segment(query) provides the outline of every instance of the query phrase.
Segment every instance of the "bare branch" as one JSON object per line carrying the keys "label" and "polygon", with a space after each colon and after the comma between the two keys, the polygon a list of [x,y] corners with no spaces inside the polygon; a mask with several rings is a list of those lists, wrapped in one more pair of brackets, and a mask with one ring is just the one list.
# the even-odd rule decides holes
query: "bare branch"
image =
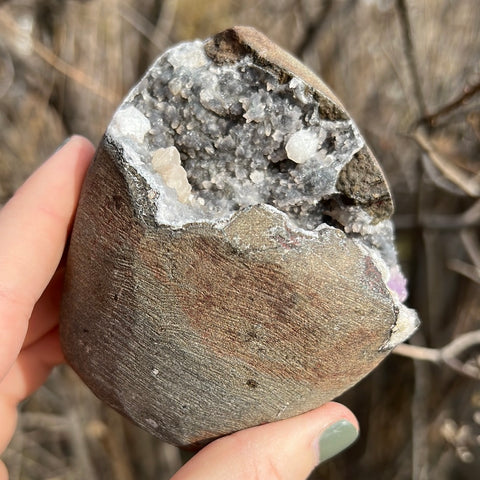
{"label": "bare branch", "polygon": [[448,268],[468,278],[474,282],[480,284],[480,247],[475,234],[471,229],[462,229],[460,233],[460,237],[465,248],[473,264],[468,263],[458,259],[452,259],[447,262]]}
{"label": "bare branch", "polygon": [[447,179],[466,193],[473,197],[480,197],[480,183],[476,176],[471,176],[461,169],[445,158],[438,152],[436,150],[425,134],[418,129],[413,135],[413,137],[419,146],[427,153],[429,158],[438,170],[440,170]]}
{"label": "bare branch", "polygon": [[476,283],[480,283],[480,269],[475,266],[460,260],[456,259],[452,259],[447,262],[447,267],[451,270],[456,272],[462,275]]}
{"label": "bare branch", "polygon": [[442,361],[440,350],[403,343],[394,348],[393,353],[413,359],[417,360],[428,361],[434,363],[441,363],[441,359]]}
{"label": "bare branch", "polygon": [[[137,9],[133,8],[132,6],[125,2],[123,2],[117,6],[117,7],[122,18],[138,31],[141,34],[151,42],[155,44],[155,39],[153,38],[153,34],[155,27],[146,17],[139,13]],[[159,48],[162,47],[159,45],[155,45]]]}
{"label": "bare branch", "polygon": [[3,73],[0,77],[0,100],[7,93],[13,82],[15,77],[15,69],[13,61],[10,52],[6,49],[1,48],[0,44],[0,71]]}
{"label": "bare branch", "polygon": [[[0,16],[0,24],[2,29],[7,31],[14,37],[23,37],[30,43],[34,52],[44,61],[56,70],[89,90],[98,96],[113,104],[118,103],[119,99],[115,93],[108,89],[100,85],[91,77],[86,74],[82,71],[69,64],[59,57],[43,44],[34,38],[29,36],[20,29],[13,18],[4,12]],[[9,39],[8,35],[4,38]]]}
{"label": "bare branch", "polygon": [[[161,5],[161,11],[158,17],[152,36],[152,44],[157,45],[160,51],[164,49],[168,44],[169,38],[174,27],[177,11],[177,0],[164,0]],[[154,53],[158,54],[158,52],[150,52]]]}
{"label": "bare branch", "polygon": [[478,200],[467,210],[461,214],[462,219],[468,227],[469,224],[475,224],[480,218],[480,200]]}
{"label": "bare branch", "polygon": [[474,265],[478,269],[480,269],[480,246],[476,236],[473,230],[469,229],[463,229],[460,233],[461,240],[468,254]]}
{"label": "bare branch", "polygon": [[310,22],[306,26],[304,29],[304,34],[298,45],[295,49],[295,53],[297,57],[302,58],[307,50],[315,40],[325,23],[329,13],[331,11],[333,4],[333,0],[325,0],[321,9],[317,16]]}
{"label": "bare branch", "polygon": [[465,86],[462,94],[457,97],[457,98],[438,109],[436,112],[422,116],[423,117],[419,119],[418,124],[426,124],[430,126],[435,126],[440,118],[449,114],[465,104],[471,98],[480,92],[480,81],[473,85],[469,85]]}
{"label": "bare branch", "polygon": [[441,349],[442,354],[442,358],[445,362],[445,359],[452,359],[460,355],[476,345],[480,345],[480,330],[475,330],[477,331],[472,331],[459,336],[452,341]]}
{"label": "bare branch", "polygon": [[467,352],[470,348],[480,345],[480,330],[476,330],[461,335],[450,342],[450,343],[439,349],[429,348],[406,344],[399,344],[393,351],[393,353],[413,359],[431,362],[437,364],[445,364],[455,371],[459,373],[475,379],[480,380],[480,372],[478,368],[463,362],[458,358],[463,354]]}
{"label": "bare branch", "polygon": [[407,61],[413,85],[415,97],[417,102],[419,113],[422,118],[427,116],[427,111],[426,104],[421,85],[420,77],[414,49],[411,24],[406,0],[396,0],[396,7],[398,14],[401,28],[405,54]]}
{"label": "bare branch", "polygon": [[152,23],[135,8],[126,2],[122,2],[118,7],[122,18],[130,24],[141,34],[148,40],[155,49],[156,55],[166,47],[167,41],[173,27],[177,5],[177,0],[167,0],[162,3],[162,8],[156,24]]}
{"label": "bare branch", "polygon": [[480,200],[477,200],[473,205],[461,214],[424,214],[420,215],[412,214],[395,215],[395,226],[396,230],[402,230],[416,228],[420,227],[428,229],[443,230],[455,230],[480,226]]}

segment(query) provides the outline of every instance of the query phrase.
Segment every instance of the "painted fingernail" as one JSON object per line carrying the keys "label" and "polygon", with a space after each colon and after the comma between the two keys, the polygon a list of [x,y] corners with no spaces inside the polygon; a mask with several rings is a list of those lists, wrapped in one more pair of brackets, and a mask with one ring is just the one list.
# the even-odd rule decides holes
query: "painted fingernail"
{"label": "painted fingernail", "polygon": [[320,462],[323,462],[341,452],[353,443],[357,438],[359,433],[356,427],[345,419],[343,419],[331,425],[324,430],[320,437],[319,441],[320,457]]}
{"label": "painted fingernail", "polygon": [[55,153],[56,153],[60,150],[71,140],[72,136],[68,136],[70,137],[65,138],[57,147],[54,152]]}

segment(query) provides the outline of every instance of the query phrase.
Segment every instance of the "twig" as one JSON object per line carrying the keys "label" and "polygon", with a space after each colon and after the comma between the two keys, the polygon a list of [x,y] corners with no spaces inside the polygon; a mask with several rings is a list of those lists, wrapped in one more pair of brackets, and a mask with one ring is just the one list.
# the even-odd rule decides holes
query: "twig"
{"label": "twig", "polygon": [[474,232],[470,229],[462,229],[460,233],[460,237],[465,248],[473,264],[468,263],[458,259],[452,259],[447,262],[447,267],[456,272],[468,278],[474,282],[480,284],[480,248]]}
{"label": "twig", "polygon": [[115,412],[111,410],[105,410],[109,435],[106,435],[104,439],[106,449],[112,461],[113,477],[118,480],[133,480],[134,476],[127,449],[125,436],[124,425],[120,416]]}
{"label": "twig", "polygon": [[441,363],[441,355],[440,350],[436,349],[402,343],[395,347],[392,353],[418,360],[428,361],[434,363]]}
{"label": "twig", "polygon": [[155,25],[151,23],[146,17],[141,14],[134,8],[126,2],[123,2],[118,6],[121,17],[135,28],[138,32],[150,42],[149,53],[154,56],[158,55],[158,52],[164,50],[167,45],[169,36],[173,28],[177,7],[177,0],[164,0],[161,5],[161,10]]}
{"label": "twig", "polygon": [[463,105],[471,98],[480,92],[480,81],[473,85],[467,85],[464,89],[462,94],[452,101],[443,106],[433,113],[428,114],[423,116],[419,119],[418,124],[427,124],[432,127],[435,126],[439,119],[443,116],[447,115]]}
{"label": "twig", "polygon": [[461,240],[468,254],[474,265],[478,269],[480,269],[480,246],[478,242],[477,237],[471,229],[463,229],[460,233]]}
{"label": "twig", "polygon": [[398,345],[393,351],[393,353],[413,359],[418,360],[426,361],[437,364],[445,364],[457,372],[472,378],[479,380],[480,374],[477,368],[462,362],[458,357],[466,352],[472,347],[480,345],[480,330],[476,330],[461,335],[453,340],[448,344],[441,348],[437,349],[405,344]]}
{"label": "twig", "polygon": [[[155,45],[161,51],[167,46],[169,38],[175,24],[175,19],[177,12],[177,0],[164,0],[161,5],[161,10],[152,34],[152,45]],[[151,54],[158,54],[158,52],[151,52]]]}
{"label": "twig", "polygon": [[[148,19],[138,12],[138,10],[134,8],[126,2],[121,2],[117,7],[119,11],[120,16],[127,22],[132,26],[141,34],[151,42],[155,44],[152,34],[155,27]],[[159,47],[158,45],[155,46]]]}
{"label": "twig", "polygon": [[92,459],[88,449],[88,440],[84,432],[84,425],[77,409],[73,406],[67,410],[66,417],[70,426],[69,435],[70,433],[69,441],[74,452],[73,459],[76,464],[76,470],[82,472],[84,478],[95,480],[99,478],[96,473]]}
{"label": "twig", "polygon": [[429,158],[432,162],[443,174],[447,179],[469,195],[473,197],[480,197],[480,183],[476,176],[472,177],[440,155],[436,150],[425,134],[418,129],[412,136],[420,147],[427,153]]}
{"label": "twig", "polygon": [[427,398],[431,389],[431,374],[425,363],[418,361],[414,361],[415,377],[415,385],[411,408],[412,412],[412,480],[428,480],[429,476],[429,445],[427,437],[428,427],[428,411],[425,398]]}
{"label": "twig", "polygon": [[421,226],[432,229],[441,229],[448,230],[473,227],[477,227],[480,226],[480,200],[477,200],[474,204],[460,215],[445,215],[437,214],[423,215],[420,219]]}
{"label": "twig", "polygon": [[425,229],[440,230],[455,230],[476,227],[480,227],[480,200],[477,200],[473,205],[461,214],[421,214],[420,216],[413,214],[409,214],[397,215],[394,217],[396,230],[407,230],[420,227]]}
{"label": "twig", "polygon": [[399,214],[394,217],[395,231],[409,230],[417,228],[444,231],[455,231],[462,228],[480,227],[480,217],[473,219],[464,219],[463,214],[459,215],[451,214],[452,215],[434,214],[423,215],[420,217],[415,214]]}
{"label": "twig", "polygon": [[452,259],[447,262],[447,266],[449,269],[462,275],[476,283],[480,283],[480,270],[478,267],[457,259]]}
{"label": "twig", "polygon": [[333,4],[333,0],[325,0],[321,9],[317,16],[313,20],[308,23],[304,29],[304,34],[298,45],[295,49],[295,53],[297,57],[302,58],[307,50],[315,40],[325,23],[329,13],[331,11]]}
{"label": "twig", "polygon": [[85,74],[85,73],[69,64],[59,57],[43,44],[25,33],[19,28],[13,19],[3,12],[0,16],[0,24],[3,29],[8,31],[12,34],[22,37],[30,42],[33,50],[41,59],[50,65],[56,70],[89,90],[95,94],[113,104],[118,103],[118,98],[113,92],[95,83],[94,79]]}
{"label": "twig", "polygon": [[421,85],[414,48],[413,41],[411,24],[406,0],[396,0],[396,7],[398,14],[401,28],[405,54],[407,61],[414,89],[414,92],[421,118],[428,116],[427,111],[426,104]]}
{"label": "twig", "polygon": [[0,44],[0,53],[2,57],[2,63],[0,66],[0,70],[2,73],[0,84],[0,99],[3,98],[13,83],[15,75],[15,69],[11,55],[9,51]]}
{"label": "twig", "polygon": [[461,215],[462,219],[468,227],[469,224],[475,224],[480,218],[480,200],[477,200],[470,208],[463,213]]}
{"label": "twig", "polygon": [[480,345],[480,330],[476,330],[463,334],[459,336],[453,340],[448,344],[441,349],[442,354],[442,358],[445,362],[445,359],[452,359],[460,355],[476,345]]}

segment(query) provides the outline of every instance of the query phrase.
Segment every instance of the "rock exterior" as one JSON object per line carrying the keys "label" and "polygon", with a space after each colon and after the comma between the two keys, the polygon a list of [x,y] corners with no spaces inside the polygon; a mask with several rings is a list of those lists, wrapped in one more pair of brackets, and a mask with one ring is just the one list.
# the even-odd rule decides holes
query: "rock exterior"
{"label": "rock exterior", "polygon": [[343,106],[313,73],[258,32],[248,27],[234,27],[207,40],[176,45],[159,58],[118,108],[106,132],[84,184],[69,249],[60,330],[66,360],[98,397],[156,436],[182,447],[199,447],[216,438],[244,428],[297,415],[337,397],[371,371],[395,345],[405,340],[417,327],[417,315],[403,305],[406,284],[397,264],[390,218],[393,210],[390,194],[380,168]]}

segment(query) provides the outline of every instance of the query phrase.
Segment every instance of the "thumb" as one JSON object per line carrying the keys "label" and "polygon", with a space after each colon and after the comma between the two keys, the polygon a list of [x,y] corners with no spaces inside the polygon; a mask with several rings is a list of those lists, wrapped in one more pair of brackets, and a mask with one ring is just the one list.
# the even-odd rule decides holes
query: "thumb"
{"label": "thumb", "polygon": [[208,445],[179,470],[172,480],[249,480],[256,479],[301,480],[306,479],[315,466],[338,453],[350,445],[358,437],[358,423],[352,413],[345,407],[337,403],[331,402],[297,417],[244,430],[219,439]]}

